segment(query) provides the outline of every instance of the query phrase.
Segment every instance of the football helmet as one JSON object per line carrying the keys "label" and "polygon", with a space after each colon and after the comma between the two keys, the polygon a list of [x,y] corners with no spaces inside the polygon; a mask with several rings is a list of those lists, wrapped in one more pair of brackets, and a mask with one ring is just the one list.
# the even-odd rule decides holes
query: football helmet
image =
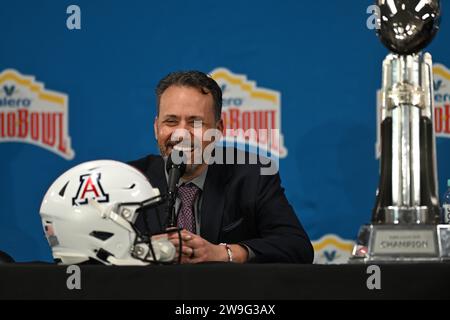
{"label": "football helmet", "polygon": [[146,265],[152,263],[170,263],[174,258],[176,252],[175,248],[167,238],[167,234],[153,235],[145,234],[137,229],[134,224],[139,214],[145,209],[158,206],[163,200],[158,189],[153,187],[144,175],[136,169],[126,164],[110,160],[97,160],[83,163],[72,168],[56,179],[47,192],[40,207],[40,213],[45,234],[52,251],[55,260],[63,264],[73,264],[91,261],[96,261],[109,265]]}

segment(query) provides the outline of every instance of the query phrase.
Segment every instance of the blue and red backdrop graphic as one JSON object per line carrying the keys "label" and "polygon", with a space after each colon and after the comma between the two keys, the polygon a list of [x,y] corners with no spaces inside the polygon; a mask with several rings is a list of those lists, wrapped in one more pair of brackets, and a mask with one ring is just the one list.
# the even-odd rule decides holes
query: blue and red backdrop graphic
{"label": "blue and red backdrop graphic", "polygon": [[[312,239],[332,232],[346,239],[354,239],[360,225],[369,221],[378,183],[378,162],[375,158],[376,128],[376,91],[381,85],[381,63],[387,52],[366,24],[369,15],[365,12],[372,1],[281,1],[269,0],[247,1],[146,1],[128,0],[30,1],[2,1],[0,12],[1,47],[0,54],[0,70],[13,69],[24,75],[33,76],[48,89],[67,95],[68,114],[67,135],[60,138],[74,154],[66,157],[35,144],[16,142],[0,143],[0,249],[9,253],[18,261],[51,260],[51,254],[45,239],[39,215],[40,203],[48,187],[62,172],[83,161],[106,158],[124,161],[135,159],[149,153],[157,153],[152,127],[155,114],[154,88],[160,78],[172,71],[194,69],[210,72],[218,68],[223,68],[257,82],[257,86],[279,92],[281,131],[287,155],[280,159],[280,172],[287,195]],[[450,29],[445,9],[439,35],[428,48],[436,62],[450,67]],[[450,178],[450,140],[446,136],[437,138],[440,195],[445,191],[446,178]],[[66,26],[67,6],[77,4],[81,10],[81,30],[69,30]],[[12,95],[12,89],[9,85],[0,90]],[[0,111],[14,107],[2,105]]]}

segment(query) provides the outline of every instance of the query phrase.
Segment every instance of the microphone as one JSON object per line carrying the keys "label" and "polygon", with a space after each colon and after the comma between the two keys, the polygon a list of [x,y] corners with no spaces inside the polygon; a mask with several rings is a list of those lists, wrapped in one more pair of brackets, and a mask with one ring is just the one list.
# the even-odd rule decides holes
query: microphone
{"label": "microphone", "polygon": [[166,170],[168,174],[168,197],[167,201],[168,207],[168,219],[167,228],[176,227],[175,216],[175,204],[177,188],[177,184],[180,178],[182,177],[186,170],[186,157],[182,150],[173,150],[169,156],[166,163]]}

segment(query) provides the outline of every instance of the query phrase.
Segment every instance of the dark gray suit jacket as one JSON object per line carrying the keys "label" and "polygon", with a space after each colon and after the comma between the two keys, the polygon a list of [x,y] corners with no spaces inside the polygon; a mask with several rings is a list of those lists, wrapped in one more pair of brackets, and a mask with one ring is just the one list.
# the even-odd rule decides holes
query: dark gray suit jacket
{"label": "dark gray suit jacket", "polygon": [[[285,196],[278,173],[274,175],[260,175],[261,164],[211,164],[208,169],[202,197],[200,235],[205,239],[214,244],[224,243],[237,244],[244,244],[251,248],[256,256],[250,262],[312,263],[313,258],[313,249],[308,237],[291,206]],[[161,156],[151,155],[128,163],[138,169],[146,175],[153,187],[158,187],[162,195],[167,192],[167,182],[164,170],[164,162]],[[156,212],[147,213],[146,223],[141,218],[137,223],[138,227],[145,223],[152,232],[160,231],[154,228],[167,220],[167,214],[165,206]]]}

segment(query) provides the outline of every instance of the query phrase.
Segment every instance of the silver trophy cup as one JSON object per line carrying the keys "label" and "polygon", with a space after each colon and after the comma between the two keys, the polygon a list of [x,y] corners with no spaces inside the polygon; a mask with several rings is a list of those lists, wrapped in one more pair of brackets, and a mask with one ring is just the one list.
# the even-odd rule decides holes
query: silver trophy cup
{"label": "silver trophy cup", "polygon": [[392,52],[383,61],[382,87],[378,97],[381,114],[379,131],[381,136],[380,177],[376,200],[370,224],[361,227],[350,262],[439,261],[450,259],[450,230],[449,225],[440,224],[440,209],[438,193],[434,123],[433,117],[434,113],[432,59],[430,54],[421,52],[432,40],[438,31],[440,18],[440,0],[378,0],[378,35],[383,44]]}

